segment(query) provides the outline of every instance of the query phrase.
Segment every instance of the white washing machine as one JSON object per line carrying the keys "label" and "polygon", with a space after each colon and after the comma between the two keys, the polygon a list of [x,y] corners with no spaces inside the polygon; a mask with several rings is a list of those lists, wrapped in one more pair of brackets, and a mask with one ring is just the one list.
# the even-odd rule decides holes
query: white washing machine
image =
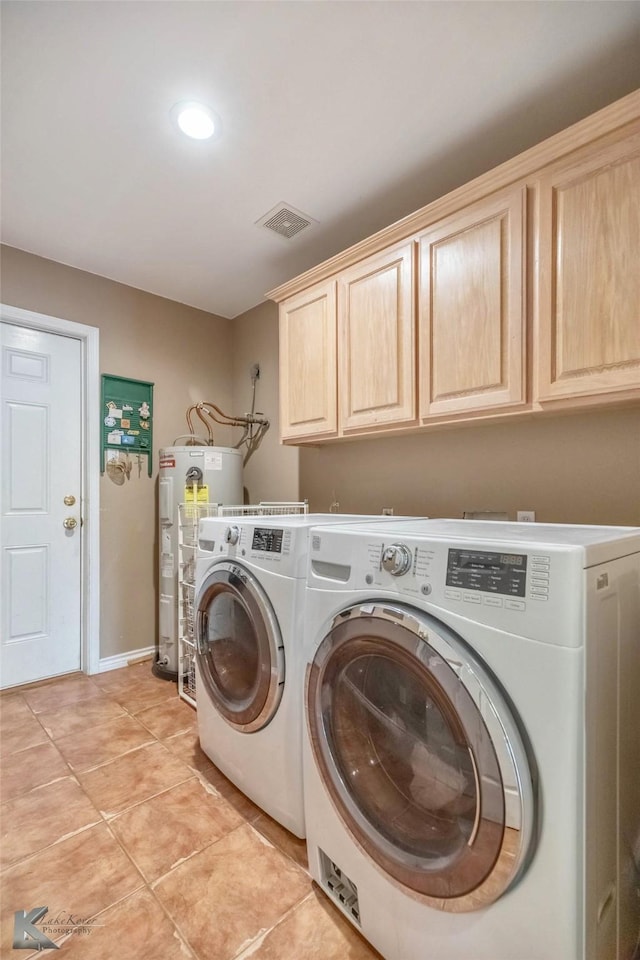
{"label": "white washing machine", "polygon": [[301,748],[303,659],[302,654],[303,614],[309,531],[313,525],[375,519],[364,515],[310,514],[243,518],[206,518],[200,521],[196,582],[195,617],[197,706],[199,735],[202,749],[222,772],[262,809],[297,836],[304,837]]}
{"label": "white washing machine", "polygon": [[640,529],[441,520],[377,527],[365,524],[312,530],[306,603],[304,789],[310,869],[313,877],[359,930],[389,960],[632,960],[640,925]]}

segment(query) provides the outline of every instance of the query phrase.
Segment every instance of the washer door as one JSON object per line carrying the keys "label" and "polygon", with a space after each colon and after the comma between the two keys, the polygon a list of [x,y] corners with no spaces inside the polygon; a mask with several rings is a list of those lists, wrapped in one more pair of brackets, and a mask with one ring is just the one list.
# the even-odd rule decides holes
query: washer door
{"label": "washer door", "polygon": [[528,759],[519,730],[503,696],[487,672],[455,633],[431,616],[404,607],[380,603],[352,607],[335,619],[308,672],[307,707],[311,744],[321,776],[342,820],[368,856],[386,873],[414,893],[429,898],[438,909],[457,911],[474,910],[498,898],[520,875],[531,852],[534,818],[534,795]]}
{"label": "washer door", "polygon": [[251,733],[263,728],[274,716],[281,698],[284,682],[284,660],[282,639],[272,607],[255,577],[241,565],[221,561],[202,582],[196,600],[196,647],[201,679],[212,702],[223,718],[232,726],[242,732]]}

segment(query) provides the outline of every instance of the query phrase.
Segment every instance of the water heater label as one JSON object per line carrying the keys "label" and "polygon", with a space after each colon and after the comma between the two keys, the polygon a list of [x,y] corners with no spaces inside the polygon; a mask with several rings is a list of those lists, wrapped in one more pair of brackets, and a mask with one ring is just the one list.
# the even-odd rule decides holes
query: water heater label
{"label": "water heater label", "polygon": [[175,458],[170,456],[164,456],[160,458],[160,468],[175,468],[176,465]]}
{"label": "water heater label", "polygon": [[205,469],[218,470],[223,470],[222,457],[222,453],[205,452],[204,463]]}
{"label": "water heater label", "polygon": [[[197,503],[207,503],[209,499],[209,485],[197,486]],[[194,503],[194,492],[193,487],[185,487],[184,496],[185,503]]]}

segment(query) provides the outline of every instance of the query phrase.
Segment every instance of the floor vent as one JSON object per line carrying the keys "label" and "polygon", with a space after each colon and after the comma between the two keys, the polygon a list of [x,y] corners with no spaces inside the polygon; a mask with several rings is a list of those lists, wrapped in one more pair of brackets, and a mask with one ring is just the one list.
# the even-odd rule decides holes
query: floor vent
{"label": "floor vent", "polygon": [[324,884],[329,893],[340,906],[356,923],[360,926],[360,917],[357,887],[346,875],[323,851],[319,850]]}
{"label": "floor vent", "polygon": [[280,203],[257,221],[256,225],[270,230],[285,238],[290,239],[316,222],[313,218],[297,210],[288,204]]}

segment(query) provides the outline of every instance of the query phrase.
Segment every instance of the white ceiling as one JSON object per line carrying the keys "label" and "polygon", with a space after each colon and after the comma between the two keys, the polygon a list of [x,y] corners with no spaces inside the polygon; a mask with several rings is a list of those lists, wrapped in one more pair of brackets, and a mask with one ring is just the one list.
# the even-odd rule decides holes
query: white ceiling
{"label": "white ceiling", "polygon": [[[3,0],[2,5],[2,222],[4,243],[230,318],[261,302],[265,292],[562,128],[640,86],[640,2],[465,2],[309,0],[129,1]],[[209,103],[223,119],[223,135],[214,142],[188,141],[173,128],[168,112],[175,102],[195,98]],[[256,226],[254,222],[282,200],[319,221],[290,242]]]}

